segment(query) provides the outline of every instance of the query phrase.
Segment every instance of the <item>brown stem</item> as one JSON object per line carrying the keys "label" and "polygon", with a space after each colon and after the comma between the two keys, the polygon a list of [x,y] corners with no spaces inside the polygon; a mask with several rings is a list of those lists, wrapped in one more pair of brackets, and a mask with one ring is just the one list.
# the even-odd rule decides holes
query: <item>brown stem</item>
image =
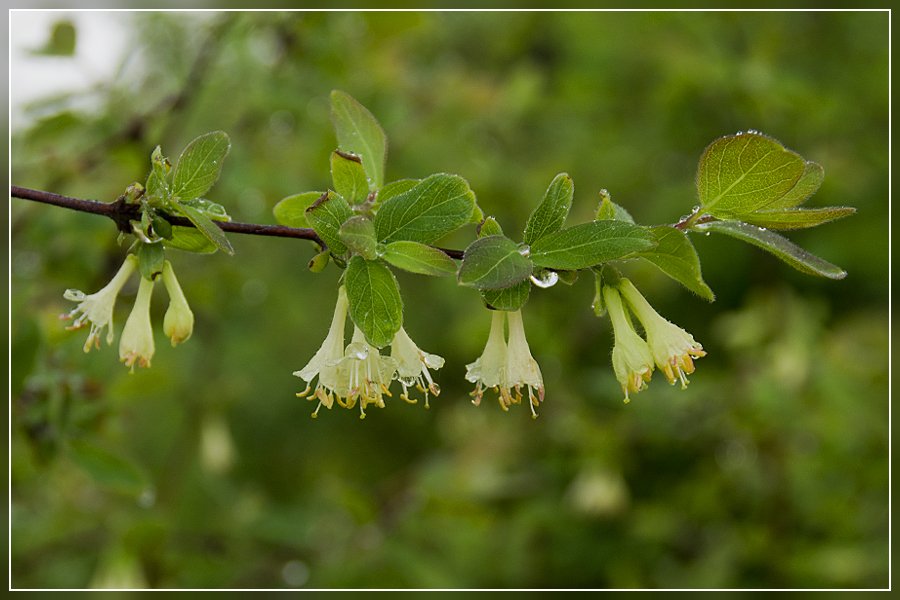
{"label": "brown stem", "polygon": [[[123,196],[111,203],[74,198],[50,192],[21,187],[13,185],[10,189],[10,196],[16,198],[58,206],[72,210],[105,216],[113,220],[121,231],[131,232],[130,221],[140,219],[140,205],[126,203]],[[324,243],[312,228],[296,228],[284,226],[234,222],[213,221],[224,232],[253,235],[301,239],[312,241],[325,248]],[[189,227],[194,226],[187,218],[177,216],[165,215],[165,219],[173,225]],[[462,259],[464,252],[459,250],[437,248],[451,258]]]}

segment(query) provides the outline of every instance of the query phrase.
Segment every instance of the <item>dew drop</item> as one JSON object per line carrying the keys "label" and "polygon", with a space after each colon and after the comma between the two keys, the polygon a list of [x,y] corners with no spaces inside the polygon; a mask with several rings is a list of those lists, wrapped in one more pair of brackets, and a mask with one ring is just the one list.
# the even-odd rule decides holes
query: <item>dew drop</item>
{"label": "dew drop", "polygon": [[526,258],[530,256],[530,246],[526,244],[522,244],[518,249],[518,251],[522,256],[526,257]]}
{"label": "dew drop", "polygon": [[558,282],[559,278],[558,274],[553,271],[544,271],[537,276],[533,275],[530,278],[533,283],[537,286],[544,289],[552,287]]}

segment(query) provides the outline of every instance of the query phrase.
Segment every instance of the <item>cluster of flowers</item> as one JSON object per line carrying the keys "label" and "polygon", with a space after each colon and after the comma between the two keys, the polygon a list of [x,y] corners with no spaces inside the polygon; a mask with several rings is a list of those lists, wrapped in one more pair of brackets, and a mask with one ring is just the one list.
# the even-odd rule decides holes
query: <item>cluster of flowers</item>
{"label": "cluster of flowers", "polygon": [[[636,393],[644,389],[651,378],[655,364],[664,374],[671,385],[680,380],[683,390],[689,382],[686,375],[694,372],[693,359],[705,356],[702,346],[687,332],[659,315],[628,279],[622,278],[614,285],[604,285],[602,293],[613,327],[615,340],[612,355],[613,369],[625,395],[624,402],[630,402],[629,393]],[[636,333],[625,304],[642,324],[646,336],[646,340]]]}
{"label": "cluster of flowers", "polygon": [[[351,342],[344,347],[344,334],[349,304],[344,286],[340,286],[334,315],[325,341],[306,366],[293,374],[307,382],[307,388],[296,396],[319,400],[312,417],[316,417],[321,406],[331,409],[335,402],[341,407],[351,409],[359,405],[361,418],[365,418],[365,410],[370,404],[383,409],[385,396],[391,397],[389,386],[394,379],[398,379],[402,387],[401,399],[413,404],[418,401],[409,397],[409,388],[414,387],[424,394],[426,409],[428,405],[429,393],[438,396],[441,388],[432,379],[429,369],[440,369],[444,363],[444,358],[420,350],[401,327],[391,343],[391,356],[383,356],[378,349],[367,342],[361,330],[355,326]],[[318,381],[314,391],[311,384],[317,377]]]}
{"label": "cluster of flowers", "polygon": [[[96,293],[88,295],[79,290],[67,289],[63,296],[68,300],[78,302],[76,308],[60,317],[74,322],[67,329],[79,329],[90,323],[90,330],[83,348],[85,352],[100,347],[103,329],[107,327],[106,341],[111,345],[114,339],[113,310],[117,297],[126,283],[138,268],[138,258],[130,253],[118,271],[109,283]],[[150,314],[150,302],[155,281],[141,276],[135,303],[126,321],[119,344],[119,359],[133,371],[135,366],[149,367],[155,350]],[[163,330],[174,346],[187,340],[192,334],[194,319],[170,262],[166,259],[160,276],[171,300],[164,317]]]}
{"label": "cluster of flowers", "polygon": [[[391,343],[389,356],[367,342],[361,330],[355,326],[350,343],[345,346],[345,330],[349,305],[345,288],[340,285],[334,315],[325,341],[305,367],[293,373],[308,384],[297,396],[319,401],[312,417],[324,406],[330,410],[334,404],[350,409],[358,405],[362,419],[368,406],[385,407],[384,397],[392,397],[389,387],[395,379],[402,387],[400,398],[409,403],[417,403],[409,394],[411,387],[423,393],[426,409],[430,395],[438,396],[441,390],[429,371],[440,369],[444,363],[443,357],[421,351],[401,326]],[[628,403],[631,394],[645,389],[656,366],[672,385],[679,380],[684,389],[694,368],[693,359],[705,356],[703,348],[690,334],[659,315],[627,278],[603,285],[602,296],[613,326],[615,342],[612,352],[612,366]],[[537,417],[536,409],[544,399],[544,387],[540,368],[532,355],[525,336],[521,312],[493,311],[490,331],[483,354],[467,367],[466,379],[474,384],[473,403],[478,406],[486,390],[493,389],[504,412],[527,397],[533,417]],[[91,324],[84,351],[100,347],[103,330],[107,329],[107,344],[114,342],[113,309],[119,293],[138,267],[138,258],[131,253],[111,281],[96,293],[87,295],[78,290],[67,289],[63,297],[79,304],[62,318],[73,320],[70,330]],[[124,327],[119,346],[120,360],[133,371],[135,366],[148,367],[155,351],[150,315],[150,302],[155,280],[141,277],[136,300]],[[162,325],[173,346],[188,339],[192,334],[194,318],[170,263],[166,259],[160,275],[171,300]],[[645,338],[636,331],[631,318],[632,313],[642,325]]]}
{"label": "cluster of flowers", "polygon": [[[382,356],[378,349],[367,343],[363,334],[356,325],[350,344],[344,346],[344,331],[349,308],[345,289],[341,285],[333,318],[325,341],[306,366],[293,374],[307,382],[307,387],[296,396],[319,400],[314,417],[322,406],[331,409],[334,403],[346,408],[360,407],[361,418],[365,418],[365,408],[370,404],[383,409],[385,396],[391,397],[389,386],[395,378],[403,386],[400,398],[410,403],[416,403],[409,396],[409,388],[414,387],[424,394],[427,408],[429,394],[440,395],[439,386],[433,381],[429,369],[439,370],[444,364],[444,358],[420,350],[402,327],[391,342],[390,356]],[[473,403],[478,404],[486,387],[497,391],[501,407],[505,410],[512,404],[521,402],[526,388],[534,416],[534,409],[544,397],[544,389],[540,370],[527,345],[520,311],[507,313],[494,311],[490,335],[483,355],[468,367],[466,378],[476,384]],[[504,319],[509,321],[509,341],[504,340]],[[314,389],[311,383],[317,378],[317,383]]]}

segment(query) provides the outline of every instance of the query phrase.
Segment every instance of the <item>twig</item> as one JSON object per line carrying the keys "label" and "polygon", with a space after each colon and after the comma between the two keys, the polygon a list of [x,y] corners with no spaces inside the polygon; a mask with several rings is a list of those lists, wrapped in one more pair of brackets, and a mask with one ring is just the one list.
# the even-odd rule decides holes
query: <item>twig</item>
{"label": "twig", "polygon": [[[48,204],[81,212],[106,216],[115,222],[120,231],[131,232],[130,221],[140,219],[140,205],[128,203],[122,197],[111,203],[74,198],[50,192],[21,187],[13,185],[10,189],[10,197]],[[214,221],[217,226],[225,232],[242,234],[310,240],[325,248],[324,243],[312,228],[296,228],[279,225],[272,225],[234,222]],[[177,216],[163,215],[171,225],[195,227],[187,218]],[[450,249],[437,248],[453,259],[462,259],[464,255],[463,251]]]}

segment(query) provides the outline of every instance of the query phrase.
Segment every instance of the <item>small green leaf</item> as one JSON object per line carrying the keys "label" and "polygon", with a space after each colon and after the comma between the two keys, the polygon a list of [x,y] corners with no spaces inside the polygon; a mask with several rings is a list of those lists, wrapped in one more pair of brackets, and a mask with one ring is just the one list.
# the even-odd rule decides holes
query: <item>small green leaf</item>
{"label": "small green leaf", "polygon": [[509,311],[519,310],[527,302],[531,289],[531,281],[525,280],[506,288],[498,289],[487,289],[481,291],[482,299],[487,307],[494,310]]}
{"label": "small green leaf", "polygon": [[181,204],[173,200],[176,209],[189,219],[202,234],[219,249],[230,255],[234,254],[233,248],[222,230],[203,212],[192,206]]}
{"label": "small green leaf", "polygon": [[806,169],[807,162],[796,153],[786,149],[776,140],[755,132],[746,132],[720,138],[707,147],[700,160],[696,183],[703,212],[723,219],[738,218],[773,204],[795,187]]}
{"label": "small green leaf", "polygon": [[608,220],[590,222],[571,227],[549,235],[535,242],[531,247],[531,259],[535,265],[552,269],[575,270],[585,268],[611,260],[623,258],[634,253],[651,249],[655,243],[652,235],[641,227],[619,221]]}
{"label": "small green leaf", "polygon": [[231,219],[223,205],[203,198],[196,198],[188,201],[181,202],[181,204],[191,206],[199,210],[211,219],[217,221],[229,222]]}
{"label": "small green leaf", "polygon": [[347,247],[340,239],[339,232],[341,225],[354,214],[347,201],[340,196],[329,191],[319,197],[306,211],[306,216],[310,225],[334,254],[343,254],[347,251]]}
{"label": "small green leaf", "polygon": [[477,237],[485,237],[495,235],[503,235],[503,231],[498,221],[493,216],[488,216],[482,220],[476,229],[476,233]]}
{"label": "small green leaf", "polygon": [[313,273],[320,273],[325,269],[329,261],[330,255],[330,251],[326,250],[315,255],[308,263],[308,269]]}
{"label": "small green leaf", "polygon": [[359,156],[339,151],[334,151],[331,156],[331,171],[334,190],[352,204],[358,204],[363,202],[367,199],[369,191],[366,174]]}
{"label": "small green leaf", "polygon": [[756,246],[771,253],[786,263],[798,270],[805,273],[837,280],[842,279],[846,276],[846,271],[814,255],[794,244],[784,237],[769,230],[738,221],[714,221],[695,226],[695,230],[703,232],[710,231],[730,236]]}
{"label": "small green leaf", "polygon": [[139,261],[139,270],[143,278],[150,280],[154,280],[157,275],[161,274],[165,257],[164,246],[160,243],[149,244],[140,242],[136,254]]}
{"label": "small green leaf", "polygon": [[100,448],[79,440],[74,440],[68,444],[67,453],[71,460],[88,474],[100,485],[119,491],[132,494],[139,494],[147,488],[148,484],[145,476],[140,469],[131,462],[122,457]]}
{"label": "small green leaf", "polygon": [[569,213],[574,193],[574,184],[572,178],[567,173],[559,173],[551,182],[542,200],[529,217],[525,227],[523,241],[529,245],[549,234],[558,231],[562,228]]}
{"label": "small green leaf", "polygon": [[714,294],[702,278],[700,261],[695,248],[684,232],[669,226],[658,226],[647,228],[657,242],[656,247],[651,250],[641,252],[636,255],[658,267],[662,272],[706,300],[712,302],[715,298]]}
{"label": "small green leaf", "polygon": [[466,181],[457,175],[435,174],[426,178],[407,191],[382,202],[375,218],[377,238],[384,243],[400,240],[409,240],[429,244],[469,222],[475,201],[475,196]]}
{"label": "small green leaf", "polygon": [[350,316],[354,323],[362,330],[370,344],[380,348],[390,343],[402,324],[402,302],[397,282],[393,274],[385,264],[379,261],[368,261],[359,256],[355,256],[350,259],[344,278],[349,304]]}
{"label": "small green leaf", "polygon": [[794,186],[785,194],[779,199],[764,208],[767,210],[790,208],[798,206],[804,202],[818,190],[824,178],[824,170],[822,166],[812,161],[807,161],[804,166],[804,170],[800,178]]}
{"label": "small green leaf", "polygon": [[414,273],[433,276],[446,276],[456,274],[457,268],[456,263],[444,253],[437,249],[414,241],[397,241],[386,244],[382,257],[385,261],[398,268]]}
{"label": "small green leaf", "polygon": [[376,243],[374,225],[371,220],[363,216],[353,216],[346,220],[341,226],[338,233],[340,240],[353,252],[360,255],[368,260],[373,260],[376,256]]}
{"label": "small green leaf", "polygon": [[342,151],[359,155],[367,178],[368,190],[377,190],[383,184],[385,162],[387,150],[387,139],[383,130],[373,115],[361,104],[345,92],[334,90],[331,94],[331,115],[339,146]]}
{"label": "small green leaf", "polygon": [[854,214],[857,210],[852,207],[825,207],[808,209],[798,208],[789,208],[781,210],[768,210],[758,211],[745,216],[745,221],[758,226],[763,227],[782,230],[807,228],[816,226]]}
{"label": "small green leaf", "polygon": [[494,235],[477,239],[469,245],[465,252],[465,256],[459,271],[458,280],[461,285],[482,289],[495,289],[506,288],[526,279],[531,275],[533,267],[531,261],[520,253],[519,245],[502,235]]}
{"label": "small green leaf", "polygon": [[173,234],[172,225],[164,218],[154,212],[151,219],[152,228],[156,235],[167,240],[171,239]]}
{"label": "small green leaf", "polygon": [[157,145],[151,155],[151,170],[146,183],[146,196],[153,200],[157,200],[161,203],[167,202],[169,197],[169,189],[167,177],[171,166],[168,160],[162,154],[161,147]]}
{"label": "small green leaf", "polygon": [[310,227],[306,214],[306,210],[317,200],[323,196],[324,192],[317,192],[313,191],[292,195],[284,198],[276,204],[273,210],[274,217],[279,224],[296,228],[306,228]]}
{"label": "small green leaf", "polygon": [[601,198],[596,215],[596,220],[618,220],[633,224],[635,223],[634,219],[626,209],[612,201],[610,195],[605,189],[600,192]]}
{"label": "small green leaf", "polygon": [[172,195],[184,201],[191,200],[204,195],[218,180],[224,160],[230,149],[230,141],[228,135],[222,131],[214,131],[194,139],[184,150],[178,160],[173,173]]}
{"label": "small green leaf", "polygon": [[175,248],[185,251],[204,254],[215,253],[218,248],[208,238],[195,228],[191,227],[174,226],[172,229],[172,237],[164,242],[166,248]]}

